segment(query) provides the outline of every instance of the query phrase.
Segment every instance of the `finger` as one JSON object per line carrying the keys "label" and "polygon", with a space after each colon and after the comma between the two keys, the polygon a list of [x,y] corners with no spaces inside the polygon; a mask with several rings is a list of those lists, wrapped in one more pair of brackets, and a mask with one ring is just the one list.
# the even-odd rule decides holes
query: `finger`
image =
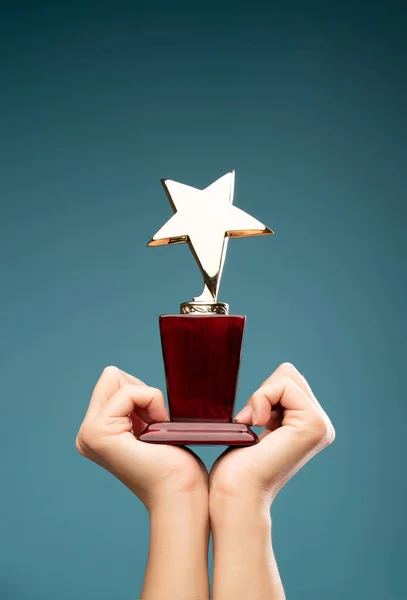
{"label": "finger", "polygon": [[333,427],[328,416],[314,394],[310,386],[304,376],[289,362],[285,362],[280,365],[269,378],[265,380],[261,387],[269,384],[281,378],[287,376],[296,383],[299,388],[307,395],[315,406],[321,413],[327,424],[333,431]]}
{"label": "finger", "polygon": [[252,408],[251,397],[246,404],[237,414],[234,419],[235,422],[247,424],[251,424],[252,422]]}
{"label": "finger", "polygon": [[255,392],[251,398],[252,404],[252,421],[254,426],[263,426],[270,420],[273,407],[280,403],[283,409],[297,412],[311,411],[315,410],[315,405],[311,400],[295,382],[288,377],[284,377],[260,388]]}
{"label": "finger", "polygon": [[165,405],[164,398],[160,390],[145,385],[127,384],[119,389],[103,408],[103,413],[106,418],[124,417],[130,415],[134,412],[145,422],[157,422],[168,421],[168,414]]}
{"label": "finger", "polygon": [[305,379],[295,367],[294,365],[288,362],[285,362],[280,365],[262,384],[260,387],[266,386],[267,385],[286,376],[293,380],[297,385],[310,399],[314,399],[315,397],[309,385]]}
{"label": "finger", "polygon": [[142,381],[126,373],[114,366],[108,366],[103,371],[93,391],[89,406],[88,412],[98,412],[120,388],[130,383],[137,384],[143,384]]}
{"label": "finger", "polygon": [[[267,433],[273,431],[281,426],[283,412],[278,405],[271,407],[271,413],[270,417],[268,421],[265,425],[265,429],[267,429]],[[254,424],[253,421],[252,406],[251,399],[246,405],[236,416],[234,420],[239,423],[250,425]],[[264,432],[260,435],[264,436]]]}
{"label": "finger", "polygon": [[258,437],[262,439],[267,435],[274,431],[282,426],[284,415],[284,411],[283,407],[279,404],[272,406],[270,418],[264,426],[264,429]]}
{"label": "finger", "polygon": [[300,457],[311,456],[310,452],[315,453],[332,442],[334,439],[328,422],[307,395],[290,378],[286,377],[260,389],[253,396],[253,408],[259,415],[257,425],[271,419],[271,408],[281,406],[284,411],[282,422],[282,427],[272,433],[266,430],[261,434],[260,438],[273,449],[274,458],[283,461],[293,459],[295,465]]}
{"label": "finger", "polygon": [[285,378],[259,389],[253,396],[253,410],[255,415],[259,415],[253,424],[260,425],[271,420],[271,410],[277,406],[283,409],[282,427],[270,436],[266,428],[259,439],[270,438],[270,444],[276,444],[278,438],[285,448],[283,440],[290,446],[295,441],[293,450],[294,456],[297,450],[300,454],[304,449],[308,452],[310,448],[316,452],[333,442],[335,435],[334,429],[327,415],[319,409],[298,385],[289,378]]}
{"label": "finger", "polygon": [[[291,363],[285,362],[280,365],[261,385],[261,388],[281,379],[286,376],[290,377],[309,398],[322,409],[322,408],[316,399],[309,385],[305,379]],[[251,398],[246,405],[235,417],[235,421],[248,424],[252,423]],[[273,415],[271,418],[271,425],[273,428],[278,419],[277,415]]]}
{"label": "finger", "polygon": [[133,375],[126,372],[122,370],[123,375],[127,378],[128,382],[131,383],[138,385],[146,385],[144,382]]}

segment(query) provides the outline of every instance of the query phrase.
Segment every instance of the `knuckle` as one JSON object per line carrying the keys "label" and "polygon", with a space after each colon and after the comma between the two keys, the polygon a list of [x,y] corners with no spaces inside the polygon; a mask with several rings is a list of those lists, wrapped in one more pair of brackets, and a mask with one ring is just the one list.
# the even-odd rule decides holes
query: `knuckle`
{"label": "knuckle", "polygon": [[[261,408],[266,404],[270,405],[263,391],[259,389],[255,391],[252,395],[248,404],[250,406],[256,411],[257,410],[261,410]],[[267,394],[267,389],[266,392]]]}
{"label": "knuckle", "polygon": [[109,365],[103,369],[102,375],[109,376],[116,376],[119,372],[120,371],[117,366]]}
{"label": "knuckle", "polygon": [[76,447],[79,453],[84,456],[88,456],[89,452],[96,449],[97,444],[96,441],[97,440],[96,429],[93,425],[83,424],[80,429],[76,438]]}
{"label": "knuckle", "polygon": [[76,437],[75,444],[77,451],[83,456],[87,456],[87,451],[85,447],[85,444],[82,432],[82,428],[77,435]]}
{"label": "knuckle", "polygon": [[83,455],[84,454],[82,445],[81,444],[79,434],[76,437],[75,443],[76,449],[79,453],[79,454]]}
{"label": "knuckle", "polygon": [[281,370],[283,374],[284,374],[289,377],[290,377],[294,374],[298,373],[297,369],[296,368],[292,363],[288,362],[285,362],[280,365],[279,370]]}
{"label": "knuckle", "polygon": [[160,389],[159,388],[151,387],[150,386],[151,395],[151,399],[159,400],[159,401],[163,400],[163,395]]}
{"label": "knuckle", "polygon": [[314,419],[313,427],[317,438],[321,438],[321,439],[325,438],[328,432],[328,429],[327,424],[324,418],[323,417],[318,415],[319,416]]}
{"label": "knuckle", "polygon": [[287,384],[286,385],[293,387],[291,388],[296,388],[299,386],[296,386],[294,380],[290,374],[286,373],[284,373],[283,377],[283,381]]}
{"label": "knuckle", "polygon": [[327,445],[329,445],[333,443],[335,439],[336,435],[336,432],[334,427],[330,421],[329,424],[329,429],[327,437]]}
{"label": "knuckle", "polygon": [[316,414],[313,419],[312,428],[313,438],[316,443],[324,443],[328,445],[333,441],[332,436],[332,427],[329,420],[320,414]]}
{"label": "knuckle", "polygon": [[134,393],[135,385],[133,384],[128,383],[120,387],[121,392],[126,395],[126,396]]}
{"label": "knuckle", "polygon": [[289,391],[296,397],[297,397],[299,393],[301,395],[302,394],[301,390],[299,390],[298,386],[294,379],[294,378],[287,374],[284,374],[283,379],[284,384],[287,391]]}

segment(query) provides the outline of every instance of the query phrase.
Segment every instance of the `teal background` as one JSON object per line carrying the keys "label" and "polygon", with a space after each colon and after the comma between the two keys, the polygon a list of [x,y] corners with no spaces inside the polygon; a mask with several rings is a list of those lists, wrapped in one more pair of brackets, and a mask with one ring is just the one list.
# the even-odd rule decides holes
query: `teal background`
{"label": "teal background", "polygon": [[[237,404],[240,408],[254,389],[283,361],[290,360],[305,374],[338,430],[335,444],[308,464],[284,489],[273,507],[274,544],[288,600],[400,600],[406,597],[405,361],[407,20],[403,2],[379,2],[171,3],[117,2],[2,2],[0,24],[0,94],[1,394],[0,598],[6,600],[130,600],[139,596],[148,546],[148,515],[138,500],[115,479],[77,454],[73,443],[94,383],[105,365],[114,364],[163,389],[164,383],[157,318],[160,313],[176,312],[180,303],[200,292],[201,278],[186,245],[150,250],[146,242],[172,213],[159,180],[163,176],[202,188],[233,168],[237,172],[235,203],[273,228],[275,237],[230,241],[220,298],[248,319]],[[209,466],[220,448],[198,450]]]}

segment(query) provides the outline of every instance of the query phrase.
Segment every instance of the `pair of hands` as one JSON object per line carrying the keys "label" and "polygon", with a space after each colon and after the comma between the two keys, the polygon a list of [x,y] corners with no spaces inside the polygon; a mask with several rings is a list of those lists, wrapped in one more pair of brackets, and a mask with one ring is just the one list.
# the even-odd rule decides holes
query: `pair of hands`
{"label": "pair of hands", "polygon": [[264,427],[258,445],[225,451],[213,465],[209,476],[201,460],[189,448],[142,443],[136,437],[149,423],[169,420],[162,393],[115,367],[106,367],[94,389],[87,413],[77,436],[76,445],[81,454],[111,472],[142,500],[149,511],[170,497],[198,492],[208,496],[211,514],[224,499],[243,500],[254,497],[269,507],[280,489],[309,459],[333,441],[335,436],[334,428],[306,381],[293,365],[285,362],[262,384],[235,418],[237,422]]}

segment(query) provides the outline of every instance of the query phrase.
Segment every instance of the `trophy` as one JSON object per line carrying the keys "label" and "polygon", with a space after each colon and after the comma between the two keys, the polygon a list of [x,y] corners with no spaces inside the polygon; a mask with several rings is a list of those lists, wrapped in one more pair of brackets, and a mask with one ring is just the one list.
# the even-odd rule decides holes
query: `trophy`
{"label": "trophy", "polygon": [[258,442],[257,435],[246,425],[232,422],[246,316],[230,315],[228,305],[218,301],[218,291],[229,238],[268,235],[274,233],[263,224],[233,204],[235,174],[231,171],[203,190],[169,180],[161,181],[175,213],[148,242],[149,247],[187,242],[202,273],[204,284],[203,292],[191,301],[182,303],[180,307],[180,314],[159,316],[159,323],[167,389],[170,421],[150,424],[139,436],[140,441],[175,445],[218,444],[233,446],[249,446]]}

